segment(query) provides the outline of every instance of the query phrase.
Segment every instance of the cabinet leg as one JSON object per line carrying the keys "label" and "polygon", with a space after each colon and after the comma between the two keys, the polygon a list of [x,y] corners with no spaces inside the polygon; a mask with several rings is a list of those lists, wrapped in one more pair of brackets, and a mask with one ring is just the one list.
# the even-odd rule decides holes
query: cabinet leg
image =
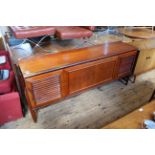
{"label": "cabinet leg", "polygon": [[128,75],[127,77],[125,77],[119,80],[121,82],[126,85],[128,85],[129,77]]}
{"label": "cabinet leg", "polygon": [[37,110],[31,109],[30,107],[30,112],[34,122],[37,122]]}
{"label": "cabinet leg", "polygon": [[136,79],[136,75],[133,75],[129,80],[132,82],[130,83],[135,83]]}
{"label": "cabinet leg", "polygon": [[36,111],[33,107],[32,109],[31,103],[28,96],[27,91],[25,91],[25,94],[27,101],[30,112],[34,122],[37,122],[37,109]]}
{"label": "cabinet leg", "polygon": [[150,103],[155,97],[155,88],[149,100]]}

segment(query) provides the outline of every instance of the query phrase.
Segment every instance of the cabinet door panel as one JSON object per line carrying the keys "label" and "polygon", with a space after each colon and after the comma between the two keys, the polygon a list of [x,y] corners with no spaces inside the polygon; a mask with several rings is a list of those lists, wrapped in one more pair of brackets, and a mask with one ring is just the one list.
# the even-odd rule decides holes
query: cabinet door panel
{"label": "cabinet door panel", "polygon": [[26,85],[30,101],[31,102],[33,106],[38,106],[54,101],[59,99],[62,98],[63,86],[64,86],[62,76],[62,71],[57,71],[55,72],[47,73],[42,75],[34,76],[36,77],[28,78],[26,81]]}
{"label": "cabinet door panel", "polygon": [[116,77],[119,78],[121,77],[130,75],[132,72],[133,67],[135,60],[137,52],[135,51],[131,52],[130,52],[126,54],[124,54],[120,56],[119,56],[118,60],[119,58],[118,63],[118,68],[116,72]]}
{"label": "cabinet door panel", "polygon": [[110,81],[113,79],[113,75],[116,62],[117,58],[116,57],[112,57],[105,60],[99,60],[95,62],[88,63],[86,64],[73,67],[71,67],[65,70],[68,72],[69,82],[68,80],[69,86],[69,94],[75,93],[93,86],[106,82]]}

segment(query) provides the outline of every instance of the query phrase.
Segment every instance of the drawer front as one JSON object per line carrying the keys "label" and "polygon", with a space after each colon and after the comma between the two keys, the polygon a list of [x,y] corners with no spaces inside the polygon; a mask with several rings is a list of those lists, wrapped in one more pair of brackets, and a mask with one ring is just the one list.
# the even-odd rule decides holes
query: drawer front
{"label": "drawer front", "polygon": [[75,67],[71,67],[67,69],[66,68],[66,72],[68,73],[68,78],[69,94],[75,93],[80,91],[94,86],[105,82],[111,81],[113,78],[114,69],[115,67],[117,58],[115,57],[111,58],[109,58],[105,60],[100,60],[95,62],[89,63],[82,65],[77,66]]}
{"label": "drawer front", "polygon": [[62,71],[56,71],[58,72],[54,72],[41,75],[30,78],[29,77],[26,81],[26,89],[28,92],[29,98],[32,105],[33,106],[39,106],[59,99],[62,98],[63,85],[62,76]]}
{"label": "drawer front", "polygon": [[132,72],[132,71],[136,57],[137,52],[135,51],[125,54],[124,54],[120,56],[119,55],[118,67],[117,74],[116,72],[116,77],[119,78],[121,77],[130,75]]}

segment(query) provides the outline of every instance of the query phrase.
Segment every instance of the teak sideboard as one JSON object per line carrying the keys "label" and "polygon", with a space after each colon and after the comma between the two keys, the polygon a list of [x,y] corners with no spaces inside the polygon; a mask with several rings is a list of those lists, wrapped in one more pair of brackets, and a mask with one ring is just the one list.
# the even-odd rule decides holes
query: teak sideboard
{"label": "teak sideboard", "polygon": [[135,64],[138,53],[137,48],[122,42],[115,42],[113,43],[107,43],[100,45],[78,49],[52,54],[37,55],[32,57],[25,58],[19,61],[19,66],[21,83],[32,115],[33,120],[36,122],[37,120],[37,111],[38,109],[79,93],[87,89],[118,79],[129,76],[133,73],[134,64]]}

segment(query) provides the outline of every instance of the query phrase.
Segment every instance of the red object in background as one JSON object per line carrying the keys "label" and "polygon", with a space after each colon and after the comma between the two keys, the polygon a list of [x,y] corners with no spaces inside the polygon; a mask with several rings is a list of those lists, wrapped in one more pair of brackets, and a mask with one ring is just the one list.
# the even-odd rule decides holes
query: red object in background
{"label": "red object in background", "polygon": [[54,35],[55,31],[55,27],[53,26],[11,26],[9,27],[11,31],[15,37],[15,38],[19,39],[23,39],[32,38],[39,37],[47,35],[50,36],[50,35]]}
{"label": "red object in background", "polygon": [[83,27],[73,26],[57,26],[59,27],[55,27],[56,31],[56,35],[58,38],[63,40],[64,39],[71,39],[80,38],[84,38],[91,37],[93,35],[92,31],[88,29]]}
{"label": "red object in background", "polygon": [[21,111],[21,106],[19,98],[19,96],[18,92],[10,92],[12,93],[3,94],[5,95],[0,95],[0,125],[4,124],[4,123],[18,119],[23,117],[22,110]]}
{"label": "red object in background", "polygon": [[18,119],[23,117],[22,110],[21,106],[20,99],[18,92],[16,91],[16,87],[14,74],[11,67],[11,63],[9,55],[9,52],[2,50],[0,50],[0,56],[6,56],[6,63],[0,65],[0,69],[6,69],[10,70],[9,77],[9,79],[5,80],[1,80],[0,83],[0,125],[4,124],[4,123]]}
{"label": "red object in background", "polygon": [[3,94],[11,92],[13,86],[14,80],[14,75],[13,71],[10,71],[9,74],[9,78],[6,80],[0,80],[0,94]]}
{"label": "red object in background", "polygon": [[9,27],[12,33],[16,39],[24,39],[38,37],[49,35],[54,35],[60,39],[67,39],[84,38],[90,37],[94,34],[91,32],[95,30],[95,26],[11,26]]}

